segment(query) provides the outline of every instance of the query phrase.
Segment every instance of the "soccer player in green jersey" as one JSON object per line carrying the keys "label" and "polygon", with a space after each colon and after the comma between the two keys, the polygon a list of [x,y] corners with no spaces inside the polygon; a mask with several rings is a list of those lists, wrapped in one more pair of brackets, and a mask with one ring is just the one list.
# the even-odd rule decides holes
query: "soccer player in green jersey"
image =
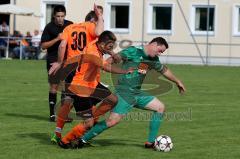
{"label": "soccer player in green jersey", "polygon": [[91,139],[103,132],[105,130],[118,124],[125,115],[134,107],[153,111],[150,122],[150,126],[149,130],[148,139],[144,146],[147,148],[152,148],[154,144],[154,141],[157,136],[162,120],[163,115],[165,108],[164,104],[160,100],[153,96],[149,95],[141,90],[141,86],[146,75],[149,70],[153,69],[160,73],[167,79],[175,83],[178,88],[180,93],[184,93],[186,89],[183,84],[166,66],[161,64],[159,57],[168,47],[168,44],[165,39],[161,37],[158,37],[153,39],[150,43],[144,46],[140,47],[136,47],[132,46],[128,48],[123,50],[115,56],[115,61],[120,59],[123,61],[122,66],[123,69],[127,69],[131,67],[138,68],[131,74],[126,74],[120,75],[118,79],[118,83],[116,87],[116,93],[118,97],[118,104],[115,106],[110,114],[109,118],[98,123],[91,129],[80,139],[79,138],[78,147],[80,147]]}

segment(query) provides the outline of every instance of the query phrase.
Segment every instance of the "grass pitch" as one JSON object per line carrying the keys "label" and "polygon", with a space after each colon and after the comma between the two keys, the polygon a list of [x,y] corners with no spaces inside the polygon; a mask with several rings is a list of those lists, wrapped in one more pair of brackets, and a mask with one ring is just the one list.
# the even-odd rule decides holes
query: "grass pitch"
{"label": "grass pitch", "polygon": [[[231,158],[235,159],[240,157],[240,139],[239,135],[240,131],[240,97],[239,93],[240,87],[239,81],[240,77],[240,71],[239,67],[213,67],[182,65],[169,65],[172,70],[185,84],[188,92],[183,96],[179,95],[176,87],[165,95],[158,96],[158,98],[166,104],[168,113],[161,127],[159,134],[164,134],[168,135],[172,138],[174,145],[174,149],[168,153],[163,153],[143,148],[143,144],[146,140],[147,136],[149,122],[138,118],[129,118],[115,127],[108,130],[91,142],[96,146],[77,150],[64,150],[55,145],[52,145],[49,140],[51,134],[54,130],[55,124],[48,122],[49,111],[48,104],[48,92],[47,75],[45,67],[45,61],[8,61],[0,60],[0,100],[0,159],[50,159],[105,158],[109,159],[114,158],[136,158],[141,159],[152,158],[171,159],[175,158],[180,159],[210,159]],[[132,115],[140,114],[145,111],[137,110],[133,110]],[[66,125],[65,132],[71,128],[76,122]],[[105,82],[109,83],[107,76],[105,76]]]}

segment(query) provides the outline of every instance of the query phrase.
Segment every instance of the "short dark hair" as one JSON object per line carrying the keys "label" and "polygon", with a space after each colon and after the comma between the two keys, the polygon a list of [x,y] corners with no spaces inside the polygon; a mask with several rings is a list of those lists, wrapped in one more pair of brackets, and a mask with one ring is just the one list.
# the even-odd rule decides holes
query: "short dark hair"
{"label": "short dark hair", "polygon": [[58,12],[64,12],[66,15],[66,10],[65,6],[61,5],[57,5],[54,7],[53,14],[54,15]]}
{"label": "short dark hair", "polygon": [[98,18],[95,12],[94,11],[90,11],[86,16],[85,18],[85,22],[90,21],[93,19],[96,21],[98,20]]}
{"label": "short dark hair", "polygon": [[107,43],[111,41],[114,42],[117,40],[117,39],[113,32],[107,30],[107,31],[102,32],[99,37],[98,40],[99,43],[104,42],[102,43]]}
{"label": "short dark hair", "polygon": [[164,38],[160,37],[157,37],[153,39],[150,43],[150,44],[155,42],[159,45],[165,45],[166,49],[168,49],[168,47],[169,47],[167,42]]}
{"label": "short dark hair", "polygon": [[103,12],[103,7],[101,5],[97,5],[97,8],[102,10]]}

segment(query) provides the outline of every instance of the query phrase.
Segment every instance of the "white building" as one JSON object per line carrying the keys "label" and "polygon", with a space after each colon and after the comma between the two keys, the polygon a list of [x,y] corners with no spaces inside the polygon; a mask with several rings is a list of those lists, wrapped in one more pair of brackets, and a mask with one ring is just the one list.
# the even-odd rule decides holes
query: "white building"
{"label": "white building", "polygon": [[[105,29],[113,31],[117,36],[119,41],[128,39],[140,45],[142,41],[148,41],[157,36],[162,36],[170,43],[170,47],[167,52],[162,58],[165,62],[172,63],[210,64],[229,65],[240,65],[240,0],[36,0],[32,1],[26,0],[15,0],[15,4],[33,9],[43,14],[43,18],[16,16],[16,23],[15,28],[23,33],[36,29],[43,30],[46,23],[50,21],[52,8],[57,4],[65,4],[67,11],[67,19],[77,23],[83,21],[85,16],[93,7],[94,2],[104,7]],[[13,18],[11,15],[10,20],[10,26],[13,30]],[[124,45],[127,45],[127,41],[125,41]],[[10,1],[14,4],[14,0]]]}

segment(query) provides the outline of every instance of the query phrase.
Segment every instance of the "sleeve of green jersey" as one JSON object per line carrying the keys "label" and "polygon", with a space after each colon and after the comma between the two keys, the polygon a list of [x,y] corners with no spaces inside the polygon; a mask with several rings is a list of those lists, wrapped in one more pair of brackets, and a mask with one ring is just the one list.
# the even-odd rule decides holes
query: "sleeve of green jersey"
{"label": "sleeve of green jersey", "polygon": [[136,47],[130,46],[132,47],[129,47],[125,49],[124,48],[121,52],[120,50],[120,53],[119,53],[122,58],[125,59],[132,59],[132,58],[134,55],[136,51]]}
{"label": "sleeve of green jersey", "polygon": [[160,61],[158,57],[157,56],[157,60],[156,58],[154,65],[154,69],[158,72],[161,72],[163,70],[163,66]]}

